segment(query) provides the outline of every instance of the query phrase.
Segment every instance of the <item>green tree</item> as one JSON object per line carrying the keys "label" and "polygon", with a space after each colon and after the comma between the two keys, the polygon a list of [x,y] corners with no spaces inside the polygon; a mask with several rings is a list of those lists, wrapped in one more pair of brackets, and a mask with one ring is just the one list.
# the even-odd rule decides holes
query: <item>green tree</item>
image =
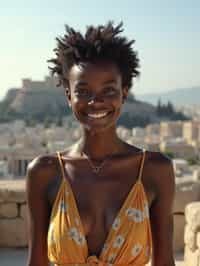
{"label": "green tree", "polygon": [[175,154],[174,156],[173,152],[169,151],[164,151],[164,154],[170,158],[172,159],[175,158]]}

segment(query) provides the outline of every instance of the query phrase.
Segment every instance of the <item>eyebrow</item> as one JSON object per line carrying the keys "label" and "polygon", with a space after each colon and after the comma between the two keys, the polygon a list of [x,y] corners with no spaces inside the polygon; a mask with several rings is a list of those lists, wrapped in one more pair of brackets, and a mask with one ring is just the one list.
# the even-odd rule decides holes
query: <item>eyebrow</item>
{"label": "eyebrow", "polygon": [[[79,81],[78,83],[77,81],[76,87],[81,86],[86,86],[89,84],[85,81]],[[106,85],[112,83],[116,83],[116,80],[112,79],[110,80],[108,80],[104,82],[103,81],[103,85]]]}
{"label": "eyebrow", "polygon": [[80,86],[84,86],[88,85],[88,83],[84,81],[79,81],[78,83],[77,81],[76,87]]}
{"label": "eyebrow", "polygon": [[112,83],[116,83],[116,80],[112,79],[110,80],[108,80],[103,83],[103,85],[106,85]]}

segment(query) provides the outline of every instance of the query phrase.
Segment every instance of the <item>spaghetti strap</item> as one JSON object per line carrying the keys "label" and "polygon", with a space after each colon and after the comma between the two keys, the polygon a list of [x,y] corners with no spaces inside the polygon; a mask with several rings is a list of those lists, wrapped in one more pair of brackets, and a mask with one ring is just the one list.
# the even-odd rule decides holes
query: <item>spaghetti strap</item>
{"label": "spaghetti strap", "polygon": [[141,164],[139,172],[138,182],[141,182],[143,170],[145,158],[145,152],[146,152],[144,148],[143,151],[143,152]]}
{"label": "spaghetti strap", "polygon": [[62,173],[62,179],[64,182],[65,178],[65,174],[63,165],[60,153],[58,150],[57,153],[56,151],[59,162]]}

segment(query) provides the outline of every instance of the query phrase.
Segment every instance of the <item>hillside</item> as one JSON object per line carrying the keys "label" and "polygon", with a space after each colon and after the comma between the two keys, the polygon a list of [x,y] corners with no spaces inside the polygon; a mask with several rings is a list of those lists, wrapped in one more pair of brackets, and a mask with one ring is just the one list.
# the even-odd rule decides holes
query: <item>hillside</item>
{"label": "hillside", "polygon": [[138,95],[137,96],[138,99],[156,105],[159,99],[164,103],[170,101],[176,106],[195,105],[200,105],[200,87],[192,87],[194,88],[189,88],[177,89],[169,91],[162,93],[157,93]]}

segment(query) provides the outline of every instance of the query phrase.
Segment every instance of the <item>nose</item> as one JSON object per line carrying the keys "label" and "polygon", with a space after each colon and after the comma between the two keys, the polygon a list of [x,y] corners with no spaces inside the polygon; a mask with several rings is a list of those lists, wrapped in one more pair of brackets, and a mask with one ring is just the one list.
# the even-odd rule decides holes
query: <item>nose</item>
{"label": "nose", "polygon": [[102,97],[99,95],[92,95],[90,98],[89,102],[88,100],[88,105],[92,105],[100,103],[104,103],[104,101],[103,97]]}

